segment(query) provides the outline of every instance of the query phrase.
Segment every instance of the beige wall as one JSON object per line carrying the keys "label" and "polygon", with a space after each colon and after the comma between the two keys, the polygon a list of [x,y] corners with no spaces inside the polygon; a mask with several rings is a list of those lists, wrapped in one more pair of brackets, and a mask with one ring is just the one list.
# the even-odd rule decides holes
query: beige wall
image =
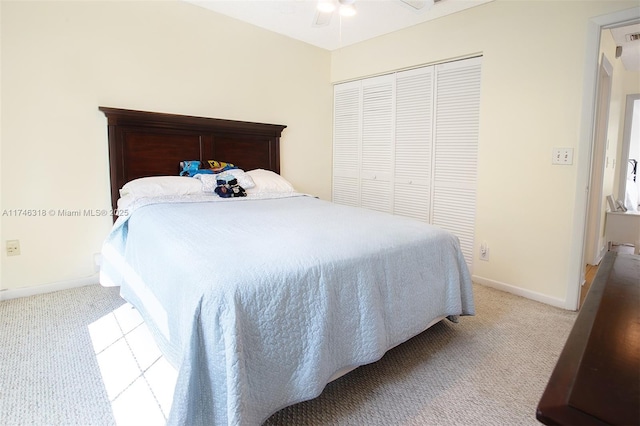
{"label": "beige wall", "polygon": [[[2,69],[2,154],[2,209],[32,208],[43,209],[108,208],[109,192],[105,117],[97,111],[98,105],[287,124],[282,143],[282,173],[300,190],[329,199],[331,188],[331,83],[482,53],[483,65],[476,242],[486,241],[490,248],[490,262],[473,261],[476,280],[561,306],[565,303],[571,276],[569,261],[576,248],[573,239],[578,166],[551,166],[552,147],[573,147],[575,158],[580,158],[586,30],[589,18],[638,5],[635,1],[497,1],[331,53],[179,2],[1,2]],[[14,289],[94,278],[93,254],[98,252],[111,223],[108,218],[2,218],[2,245],[8,239],[20,239],[23,255],[8,258],[2,249],[2,289]]]}
{"label": "beige wall", "polygon": [[[1,209],[72,210],[110,208],[106,120],[98,105],[281,124],[287,124],[281,143],[282,172],[299,190],[330,199],[331,115],[330,52],[176,1],[144,2],[1,2],[2,99],[2,174]],[[0,288],[12,290],[44,285],[50,288],[95,281],[93,260],[110,228],[110,217],[2,217],[2,278]],[[7,257],[3,246],[8,239],[20,239],[22,255]]]}
{"label": "beige wall", "polygon": [[578,277],[572,277],[571,257],[578,248],[573,233],[577,185],[577,165],[559,166],[550,164],[553,147],[574,147],[574,158],[579,158],[583,88],[586,58],[587,24],[590,18],[636,6],[638,2],[592,1],[497,1],[334,52],[332,56],[332,81],[337,82],[424,64],[439,62],[480,53],[483,55],[476,244],[486,241],[490,249],[489,262],[479,261],[476,248],[474,263],[474,276],[477,281],[560,306],[566,306],[569,286],[577,286]]}

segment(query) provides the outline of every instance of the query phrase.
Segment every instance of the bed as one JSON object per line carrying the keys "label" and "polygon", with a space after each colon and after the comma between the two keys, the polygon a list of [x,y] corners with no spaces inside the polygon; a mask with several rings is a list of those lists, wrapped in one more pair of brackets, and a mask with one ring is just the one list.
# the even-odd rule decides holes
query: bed
{"label": "bed", "polygon": [[245,197],[222,198],[211,192],[170,188],[166,194],[140,191],[126,203],[126,214],[118,217],[103,246],[100,282],[107,286],[120,286],[121,295],[140,312],[162,352],[179,373],[168,424],[195,425],[259,425],[280,408],[318,396],[327,383],[351,369],[380,359],[386,351],[418,334],[444,318],[475,314],[471,281],[457,238],[445,231],[417,221],[362,209],[338,205],[296,191],[291,184],[280,176],[279,147],[281,135],[286,126],[99,107],[107,115],[112,197],[114,209],[141,183],[179,180],[180,184],[192,185],[200,179],[179,177],[181,161],[214,159],[233,163],[241,169],[238,181],[252,186]]}

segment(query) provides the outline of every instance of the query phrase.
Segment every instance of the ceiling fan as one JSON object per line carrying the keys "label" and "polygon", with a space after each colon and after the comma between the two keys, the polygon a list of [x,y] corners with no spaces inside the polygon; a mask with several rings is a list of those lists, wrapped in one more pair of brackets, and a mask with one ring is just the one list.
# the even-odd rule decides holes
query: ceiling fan
{"label": "ceiling fan", "polygon": [[[318,0],[315,17],[313,22],[314,26],[324,26],[329,25],[334,12],[338,11],[339,15],[345,17],[354,16],[357,12],[355,5],[356,0]],[[417,11],[427,10],[431,8],[437,0],[397,0],[411,7]]]}

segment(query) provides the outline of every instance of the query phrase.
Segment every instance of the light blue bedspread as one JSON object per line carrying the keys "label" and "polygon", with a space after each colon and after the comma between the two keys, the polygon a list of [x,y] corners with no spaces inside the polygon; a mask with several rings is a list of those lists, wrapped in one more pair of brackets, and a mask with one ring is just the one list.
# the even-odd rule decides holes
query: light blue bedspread
{"label": "light blue bedspread", "polygon": [[220,202],[149,204],[134,211],[129,217],[119,219],[104,245],[101,281],[104,285],[121,285],[121,295],[140,311],[166,357],[179,371],[169,423],[175,425],[259,425],[280,408],[318,396],[334,373],[342,369],[376,361],[389,349],[423,331],[431,321],[440,316],[474,314],[471,280],[456,237],[438,228],[409,219],[338,205],[306,196],[273,199],[230,199]]}

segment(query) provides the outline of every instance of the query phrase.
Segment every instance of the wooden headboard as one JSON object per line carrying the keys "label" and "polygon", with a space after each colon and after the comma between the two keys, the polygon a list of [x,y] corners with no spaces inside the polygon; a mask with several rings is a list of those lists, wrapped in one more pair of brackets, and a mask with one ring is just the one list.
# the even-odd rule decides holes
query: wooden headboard
{"label": "wooden headboard", "polygon": [[181,160],[198,160],[206,164],[207,160],[215,160],[229,162],[245,170],[261,168],[280,173],[279,150],[280,136],[286,125],[267,124],[229,120],[102,107],[98,108],[107,116],[112,209],[116,209],[119,196],[119,189],[128,181],[142,177],[166,175],[179,175]]}

